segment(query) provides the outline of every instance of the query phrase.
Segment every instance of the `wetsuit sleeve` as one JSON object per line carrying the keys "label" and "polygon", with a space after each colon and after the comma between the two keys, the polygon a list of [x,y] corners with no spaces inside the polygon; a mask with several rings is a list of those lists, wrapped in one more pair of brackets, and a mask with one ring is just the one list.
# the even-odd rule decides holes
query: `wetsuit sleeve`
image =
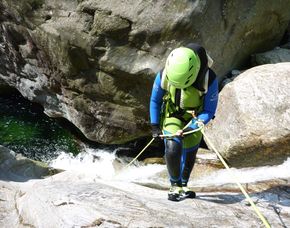
{"label": "wetsuit sleeve", "polygon": [[160,113],[163,100],[162,99],[165,93],[165,90],[161,88],[161,77],[160,72],[159,72],[156,77],[153,86],[150,101],[150,121],[152,125],[159,125],[160,121]]}
{"label": "wetsuit sleeve", "polygon": [[[216,79],[216,75],[212,72],[214,79],[210,84],[207,92],[205,95],[204,100],[203,110],[197,117],[198,119],[203,121],[204,124],[207,124],[214,116],[217,108],[218,100],[218,80]],[[196,122],[196,119],[193,119],[191,124],[189,126],[190,129],[194,129],[198,128],[198,126]]]}
{"label": "wetsuit sleeve", "polygon": [[218,100],[218,80],[215,78],[210,85],[206,94],[204,98],[204,106],[203,111],[196,117],[201,120],[206,124],[214,117],[217,108]]}

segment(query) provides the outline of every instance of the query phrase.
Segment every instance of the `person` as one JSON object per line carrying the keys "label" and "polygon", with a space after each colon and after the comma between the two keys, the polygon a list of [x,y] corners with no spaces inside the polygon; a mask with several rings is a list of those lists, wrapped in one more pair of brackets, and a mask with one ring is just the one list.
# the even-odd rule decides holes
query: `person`
{"label": "person", "polygon": [[[195,198],[195,192],[189,189],[187,185],[189,178],[195,162],[196,154],[202,139],[202,134],[200,130],[201,122],[205,125],[214,117],[216,111],[218,100],[218,81],[215,73],[210,67],[212,63],[212,59],[207,54],[204,48],[198,44],[194,43],[174,49],[168,56],[164,69],[157,73],[153,86],[150,101],[150,120],[152,128],[152,136],[155,138],[164,135],[174,134],[174,137],[164,137],[165,151],[165,160],[171,184],[168,194],[168,199],[174,201],[178,201],[183,197]],[[185,135],[186,132],[193,133]]]}

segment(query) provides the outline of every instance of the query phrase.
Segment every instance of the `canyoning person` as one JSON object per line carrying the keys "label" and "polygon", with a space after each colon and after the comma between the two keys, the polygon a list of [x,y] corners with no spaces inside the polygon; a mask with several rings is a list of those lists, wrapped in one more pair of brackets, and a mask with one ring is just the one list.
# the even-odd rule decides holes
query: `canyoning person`
{"label": "canyoning person", "polygon": [[168,172],[171,184],[168,195],[168,200],[177,201],[183,197],[195,198],[195,192],[189,189],[187,185],[189,178],[195,162],[196,154],[202,138],[202,134],[200,128],[203,124],[207,124],[214,116],[217,107],[218,97],[218,83],[215,72],[210,67],[212,63],[212,59],[207,54],[203,47],[193,42],[188,45],[174,49],[168,56],[164,69],[157,73],[153,86],[150,102],[150,120],[152,128],[152,136],[155,138],[163,135],[176,134],[172,137],[164,137],[165,149],[165,158]]}

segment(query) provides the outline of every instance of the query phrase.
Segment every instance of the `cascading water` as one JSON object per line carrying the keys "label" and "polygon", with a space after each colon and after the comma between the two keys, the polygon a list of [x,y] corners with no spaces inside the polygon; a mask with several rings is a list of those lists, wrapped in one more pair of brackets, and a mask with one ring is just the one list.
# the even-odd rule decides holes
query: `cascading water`
{"label": "cascading water", "polygon": [[[45,161],[53,167],[56,168],[84,174],[86,178],[93,179],[113,180],[120,181],[133,182],[157,188],[167,188],[169,184],[166,167],[165,165],[152,164],[146,165],[141,162],[136,162],[126,169],[125,166],[134,158],[122,157],[117,156],[114,150],[109,148],[105,149],[99,149],[84,147],[75,157],[77,147],[73,138],[68,131],[64,129],[52,119],[50,119],[44,115],[42,109],[24,99],[18,94],[0,97],[0,143],[16,152],[21,153],[30,158]],[[281,178],[290,178],[290,158],[282,164],[277,166],[258,167],[260,168],[231,169],[234,175],[238,176],[241,183],[251,183]],[[233,182],[231,174],[226,170],[222,169],[205,176],[196,177],[190,180],[189,185],[194,186],[221,185]]]}
{"label": "cascading water", "polygon": [[[77,156],[61,152],[57,158],[49,162],[52,167],[60,169],[68,170],[84,174],[87,178],[92,179],[99,178],[97,179],[124,181],[133,182],[160,189],[167,188],[169,184],[165,165],[152,164],[146,165],[143,163],[138,161],[132,164],[132,166],[126,168],[125,166],[130,162],[132,158],[124,157],[120,158],[112,151],[87,148]],[[241,169],[231,168],[231,173],[227,170],[223,169],[213,172],[209,175],[191,179],[189,183],[190,186],[217,186],[225,184],[234,183],[232,176],[232,174],[239,178],[240,183],[254,183],[260,181],[264,181],[282,178],[290,178],[290,158],[283,163],[283,164],[275,166],[268,166],[253,168],[243,168]]]}
{"label": "cascading water", "polygon": [[[97,178],[105,180],[129,181],[132,182],[145,183],[149,182],[153,180],[157,183],[163,183],[165,179],[164,179],[162,174],[166,171],[166,167],[164,165],[154,164],[145,165],[141,162],[136,161],[129,167],[125,166],[130,162],[132,158],[126,157],[118,157],[114,151],[105,150],[99,149],[85,148],[83,152],[82,152],[76,156],[63,152],[59,152],[59,156],[55,159],[48,162],[53,168],[72,171],[78,173],[85,174],[86,178],[93,179]],[[158,178],[158,181],[155,179]]]}

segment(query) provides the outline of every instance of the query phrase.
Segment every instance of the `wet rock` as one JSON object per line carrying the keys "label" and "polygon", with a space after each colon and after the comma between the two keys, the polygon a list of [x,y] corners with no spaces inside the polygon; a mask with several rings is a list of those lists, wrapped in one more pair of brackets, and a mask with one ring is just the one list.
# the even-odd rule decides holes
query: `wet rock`
{"label": "wet rock", "polygon": [[24,97],[41,104],[45,109],[45,113],[51,117],[64,117],[81,130],[87,138],[98,142],[111,144],[127,142],[148,135],[148,104],[154,75],[163,67],[165,59],[173,48],[194,41],[204,45],[215,62],[214,69],[220,77],[233,68],[238,68],[246,63],[250,54],[270,49],[278,45],[288,25],[290,1],[284,1],[282,5],[270,0],[266,5],[263,0],[249,2],[245,1],[236,2],[228,1],[206,1],[198,2],[173,0],[169,2],[165,0],[155,2],[149,1],[95,1],[89,0],[79,1],[33,0],[29,1],[3,0],[0,4],[0,77],[8,84],[18,89]]}
{"label": "wet rock", "polygon": [[281,62],[290,62],[290,50],[285,48],[280,48],[278,47],[273,50],[267,52],[256,54],[252,56],[252,63],[254,66],[257,65],[269,64],[273,64]]}
{"label": "wet rock", "polygon": [[289,146],[290,144],[290,119],[289,86],[290,63],[280,63],[278,64],[272,64],[264,65],[252,68],[239,75],[234,81],[226,85],[220,94],[219,106],[213,123],[208,127],[206,132],[210,140],[226,160],[233,166],[238,167],[280,164],[290,156]]}
{"label": "wet rock", "polygon": [[[249,205],[244,196],[232,185],[225,185],[215,186],[211,185],[195,186],[194,190],[198,191],[196,199],[187,199],[178,203],[167,200],[167,191],[149,188],[136,184],[120,180],[116,177],[111,180],[104,180],[98,179],[86,170],[66,171],[44,179],[35,179],[31,180],[22,172],[16,173],[24,179],[11,179],[10,171],[1,162],[0,178],[0,227],[91,227],[95,226],[112,227],[173,227],[211,227],[215,226],[224,227],[261,227],[261,222]],[[290,225],[289,217],[290,195],[289,179],[281,180],[276,179],[267,182],[247,184],[244,185],[250,193],[257,206],[273,227],[286,227]],[[1,151],[7,158],[4,163],[12,159],[12,152],[1,147]]]}
{"label": "wet rock", "polygon": [[165,164],[165,160],[166,159],[157,157],[155,158],[148,158],[144,159],[143,163],[147,165],[150,164]]}
{"label": "wet rock", "polygon": [[[16,199],[16,204],[19,211],[19,215],[22,219],[22,223],[40,227],[47,227],[49,223],[53,226],[69,227],[76,226],[82,227],[96,225],[124,227],[147,227],[152,226],[156,227],[173,226],[196,227],[223,226],[246,227],[252,226],[256,227],[260,226],[261,222],[250,207],[246,205],[244,197],[240,194],[218,192],[212,193],[198,193],[198,197],[193,200],[185,200],[179,203],[167,201],[167,192],[136,185],[131,183],[113,182],[104,182],[97,180],[94,182],[79,181],[77,176],[67,173],[62,173],[46,180],[35,182],[23,190],[23,195],[18,195]],[[269,202],[270,196],[277,196],[277,192],[271,190],[253,195],[255,201],[259,202],[257,206],[267,218],[271,225],[277,227],[281,226],[281,221],[273,209],[270,204],[276,204],[283,212],[280,216],[284,223],[288,225],[287,214],[289,211],[289,203],[286,195],[275,201]],[[286,191],[290,187],[285,187]]]}
{"label": "wet rock", "polygon": [[58,171],[50,168],[44,163],[36,161],[26,158],[23,156],[19,154],[17,154],[10,150],[0,145],[0,179],[4,180],[23,181],[30,179],[44,178],[44,177],[57,173]]}

